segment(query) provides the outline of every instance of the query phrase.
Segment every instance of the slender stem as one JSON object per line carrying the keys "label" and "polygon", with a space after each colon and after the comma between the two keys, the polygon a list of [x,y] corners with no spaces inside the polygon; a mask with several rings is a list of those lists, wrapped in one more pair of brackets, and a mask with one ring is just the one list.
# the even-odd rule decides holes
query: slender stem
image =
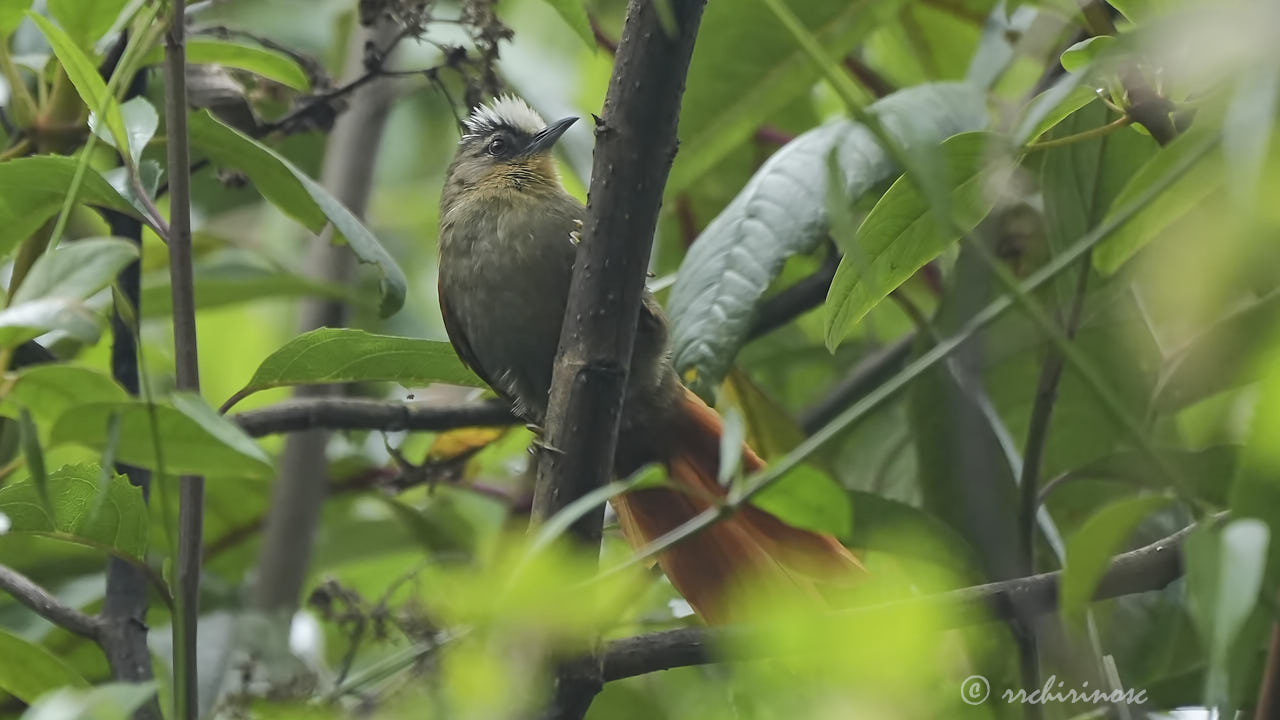
{"label": "slender stem", "polygon": [[1133,123],[1134,119],[1128,115],[1124,115],[1107,124],[1078,133],[1043,141],[1028,144],[1024,149],[1028,153],[1059,147],[1095,139],[1104,136]]}
{"label": "slender stem", "polygon": [[54,596],[22,574],[8,567],[0,565],[0,589],[7,592],[20,602],[41,616],[58,626],[83,637],[95,640],[99,639],[103,624],[98,618],[89,616],[64,604]]}
{"label": "slender stem", "polygon": [[[171,192],[169,245],[176,380],[177,390],[199,392],[199,381],[193,279],[190,213],[191,194],[185,75],[184,0],[172,0],[171,15],[165,38],[165,108],[168,144],[168,171]],[[176,563],[176,604],[174,620],[174,691],[176,720],[196,720],[198,714],[197,691],[197,625],[203,519],[204,482],[201,476],[183,476],[180,480],[179,533]]]}

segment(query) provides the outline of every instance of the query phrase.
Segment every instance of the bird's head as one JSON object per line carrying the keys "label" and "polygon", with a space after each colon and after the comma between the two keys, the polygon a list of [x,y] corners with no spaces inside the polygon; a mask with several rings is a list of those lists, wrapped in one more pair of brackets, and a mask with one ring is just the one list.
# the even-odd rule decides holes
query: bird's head
{"label": "bird's head", "polygon": [[464,124],[465,129],[449,172],[446,187],[455,192],[493,192],[504,193],[525,191],[534,192],[560,187],[559,177],[549,153],[562,134],[576,121],[577,117],[567,117],[549,125],[521,99],[507,95],[474,109]]}

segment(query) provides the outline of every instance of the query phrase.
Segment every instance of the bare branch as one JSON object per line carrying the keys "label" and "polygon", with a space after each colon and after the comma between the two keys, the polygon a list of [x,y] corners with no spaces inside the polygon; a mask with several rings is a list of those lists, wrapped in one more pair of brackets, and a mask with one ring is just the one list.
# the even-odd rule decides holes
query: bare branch
{"label": "bare branch", "polygon": [[0,565],[0,588],[42,617],[62,628],[88,639],[99,640],[102,630],[102,621],[66,605],[24,575],[6,566]]}
{"label": "bare branch", "polygon": [[435,406],[424,403],[404,403],[348,398],[311,398],[291,400],[271,407],[234,414],[230,418],[253,437],[315,429],[343,430],[420,431],[439,431],[465,427],[504,426],[519,423],[507,404],[499,401],[485,401],[448,406]]}
{"label": "bare branch", "polygon": [[[1031,576],[965,588],[910,600],[830,614],[831,622],[874,626],[905,610],[943,610],[957,627],[1055,612],[1058,606],[1061,570]],[[718,660],[716,648],[742,647],[741,640],[749,640],[759,631],[743,625],[716,628],[689,628],[648,634],[609,642],[602,650],[600,663],[605,681],[612,681],[676,667],[713,663]],[[1095,591],[1094,599],[1099,600],[1161,589],[1182,575],[1184,569],[1180,549],[1181,544],[1197,525],[1192,525],[1149,545],[1114,557]],[[1221,514],[1204,522],[1214,522]]]}

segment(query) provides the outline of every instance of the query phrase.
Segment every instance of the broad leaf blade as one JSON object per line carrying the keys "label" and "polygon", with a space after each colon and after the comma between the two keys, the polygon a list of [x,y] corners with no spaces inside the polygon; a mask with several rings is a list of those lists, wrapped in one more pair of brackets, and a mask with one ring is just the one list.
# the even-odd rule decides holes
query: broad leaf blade
{"label": "broad leaf blade", "polygon": [[828,475],[810,466],[800,466],[752,498],[753,504],[793,526],[829,534],[842,539],[850,538],[854,529],[854,511],[850,495]]}
{"label": "broad leaf blade", "polygon": [[115,139],[117,148],[122,150],[131,147],[124,117],[119,104],[108,92],[106,84],[98,72],[95,63],[85,54],[77,40],[46,18],[33,12],[28,14],[45,36],[62,66],[81,98],[92,113],[104,117],[110,133]]}
{"label": "broad leaf blade", "polygon": [[381,275],[381,313],[384,317],[393,314],[403,305],[407,282],[402,270],[373,234],[343,205],[318,183],[276,152],[216,120],[206,110],[190,115],[190,129],[191,143],[218,164],[239,169],[250,177],[263,195],[280,209],[313,231],[318,232],[330,223],[347,242],[360,262],[374,265]]}
{"label": "broad leaf blade", "polygon": [[100,331],[100,319],[79,300],[55,297],[36,300],[14,305],[0,312],[0,347],[13,347],[51,331],[60,331],[75,339],[87,343],[97,342]]}
{"label": "broad leaf blade", "polygon": [[48,536],[95,547],[142,561],[147,549],[148,519],[147,510],[140,489],[131,485],[124,476],[113,475],[97,512],[90,512],[98,501],[100,472],[97,465],[67,465],[49,475],[48,484],[52,513],[46,512],[39,501],[37,489],[31,481],[21,481],[0,488],[0,511],[11,520],[10,534],[29,533]]}
{"label": "broad leaf blade", "polygon": [[137,247],[129,241],[113,238],[90,238],[62,244],[58,247],[41,255],[34,263],[13,297],[13,303],[18,304],[46,298],[63,298],[75,300],[84,300],[111,284],[121,270],[138,257]]}
{"label": "broad leaf blade", "polygon": [[50,13],[66,31],[67,35],[81,48],[90,52],[94,45],[114,24],[129,0],[49,0],[47,6]]}
{"label": "broad leaf blade", "polygon": [[[1185,215],[1209,195],[1224,184],[1225,164],[1221,152],[1216,148],[1199,156],[1185,173],[1095,248],[1093,258],[1095,269],[1104,274],[1113,273],[1164,229]],[[1164,148],[1134,174],[1112,204],[1113,208],[1124,208],[1172,170],[1203,151],[1207,133],[1216,132],[1197,125]],[[1110,220],[1110,213],[1104,221]]]}
{"label": "broad leaf blade", "polygon": [[[668,304],[672,325],[673,358],[677,368],[696,391],[708,397],[720,383],[749,330],[755,308],[790,256],[814,251],[827,234],[827,157],[832,156],[843,172],[849,205],[895,174],[895,167],[865,127],[849,121],[836,121],[803,134],[769,158],[742,191],[704,231],[685,257]],[[986,125],[986,110],[980,93],[967,85],[937,84],[904,90],[872,105],[869,110],[877,115],[891,136],[907,147],[933,145],[954,134]]]}
{"label": "broad leaf blade", "polygon": [[372,381],[393,381],[409,387],[438,383],[483,387],[484,383],[465,367],[447,342],[370,334],[360,330],[336,328],[323,328],[298,336],[264,360],[250,381],[223,409],[249,394],[265,389],[279,386]]}
{"label": "broad leaf blade", "polygon": [[905,176],[896,181],[874,207],[857,231],[854,245],[843,257],[830,287],[825,306],[827,347],[833,350],[846,335],[849,329],[894,289],[959,238],[959,233],[972,228],[989,212],[997,199],[990,189],[1001,184],[993,179],[1003,175],[1007,169],[1000,161],[990,162],[993,136],[983,133],[963,133],[943,142],[942,153],[947,170],[946,185],[950,190],[948,205],[954,227],[940,227],[934,208],[918,187]]}
{"label": "broad leaf blade", "polygon": [[[301,92],[310,90],[310,79],[293,59],[282,53],[262,47],[225,40],[195,37],[188,39],[186,47],[187,62],[191,64],[214,64],[246,71],[274,81]],[[163,48],[157,47],[143,57],[142,64],[147,65],[163,63]]]}
{"label": "broad leaf blade", "polygon": [[543,0],[551,6],[585,43],[589,47],[594,49],[596,45],[595,37],[585,8],[581,0]]}
{"label": "broad leaf blade", "polygon": [[[51,434],[51,443],[72,443],[103,452],[110,444],[109,428],[112,416],[118,413],[121,431],[116,456],[119,461],[159,471],[161,459],[165,473],[267,478],[274,474],[273,467],[263,452],[237,429],[234,436],[224,426],[211,424],[205,415],[194,409],[194,403],[178,400],[184,404],[182,411],[171,405],[158,403],[151,409],[144,401],[133,400],[125,402],[106,402],[84,403],[63,413],[54,424]],[[153,439],[157,435],[161,450],[158,456]],[[156,420],[153,428],[152,413]]]}
{"label": "broad leaf blade", "polygon": [[135,97],[119,106],[128,142],[127,148],[120,147],[110,131],[105,132],[95,117],[91,117],[90,125],[95,134],[113,147],[122,152],[128,152],[134,166],[140,162],[142,153],[155,134],[159,124],[159,117],[155,109],[145,98]]}
{"label": "broad leaf blade", "polygon": [[34,703],[37,698],[49,691],[64,687],[88,688],[88,683],[81,675],[48,650],[0,628],[0,656],[5,660],[0,665],[0,689],[28,704]]}
{"label": "broad leaf blade", "polygon": [[1066,559],[1061,588],[1061,605],[1064,616],[1071,620],[1080,620],[1111,557],[1142,520],[1170,503],[1172,498],[1162,495],[1128,497],[1106,505],[1088,518],[1077,531],[1068,538],[1066,548]]}
{"label": "broad leaf blade", "polygon": [[[73,157],[41,155],[7,161],[0,164],[0,254],[6,254],[19,242],[27,238],[59,210],[75,175],[77,161]],[[97,172],[91,168],[86,170],[77,195],[78,202],[98,207],[114,210],[137,217],[137,210],[123,197]]]}
{"label": "broad leaf blade", "polygon": [[128,394],[114,380],[102,373],[86,367],[63,364],[48,364],[23,368],[18,374],[13,386],[0,409],[11,415],[9,408],[14,404],[28,408],[36,419],[45,424],[52,423],[65,411],[79,404],[95,402],[122,402],[128,400]]}

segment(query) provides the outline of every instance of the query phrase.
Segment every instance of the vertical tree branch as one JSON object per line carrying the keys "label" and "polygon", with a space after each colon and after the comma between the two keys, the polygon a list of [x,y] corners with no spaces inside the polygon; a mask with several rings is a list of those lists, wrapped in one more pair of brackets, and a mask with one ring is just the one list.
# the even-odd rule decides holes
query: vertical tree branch
{"label": "vertical tree branch", "polygon": [[[685,79],[705,0],[671,0],[668,4],[675,25],[664,27],[657,4],[646,0],[630,0],[602,117],[598,122],[592,176],[582,244],[578,252],[555,367],[546,424],[546,440],[557,450],[542,453],[533,502],[533,522],[545,521],[580,496],[608,480],[611,475],[624,394],[653,237],[666,180],[677,146],[676,131]],[[602,683],[599,663],[561,666],[547,717],[582,718]],[[589,548],[599,548],[603,508],[586,514],[570,529],[574,537]]]}
{"label": "vertical tree branch", "polygon": [[[191,187],[185,75],[185,0],[172,0],[170,21],[165,36],[165,106],[168,172],[170,192],[170,225],[169,246],[176,381],[178,391],[199,392],[198,356],[193,287],[192,246],[190,215]],[[184,476],[180,479],[179,524],[176,570],[175,612],[173,622],[175,720],[195,720],[198,714],[196,649],[203,521],[204,481],[201,476]]]}
{"label": "vertical tree branch", "polygon": [[[308,568],[314,536],[326,492],[326,483],[315,481],[328,473],[325,450],[330,433],[322,429],[312,429],[290,435],[283,451],[279,479],[275,486],[259,559],[252,601],[254,608],[286,624],[297,608]],[[358,90],[349,111],[340,116],[327,140],[322,184],[358,217],[364,216],[370,194],[376,156],[394,94],[393,89],[384,84],[373,84]],[[332,229],[328,229],[310,245],[307,262],[310,277],[344,285],[351,281],[354,259],[348,249],[332,244]],[[372,28],[353,31],[347,50],[347,73],[354,78],[362,73],[365,47],[371,41],[383,48],[395,38],[399,28],[384,18]],[[345,325],[346,305],[340,300],[317,298],[304,301],[299,324],[299,332]],[[340,393],[336,387],[301,387],[295,395],[300,399],[322,397]]]}

